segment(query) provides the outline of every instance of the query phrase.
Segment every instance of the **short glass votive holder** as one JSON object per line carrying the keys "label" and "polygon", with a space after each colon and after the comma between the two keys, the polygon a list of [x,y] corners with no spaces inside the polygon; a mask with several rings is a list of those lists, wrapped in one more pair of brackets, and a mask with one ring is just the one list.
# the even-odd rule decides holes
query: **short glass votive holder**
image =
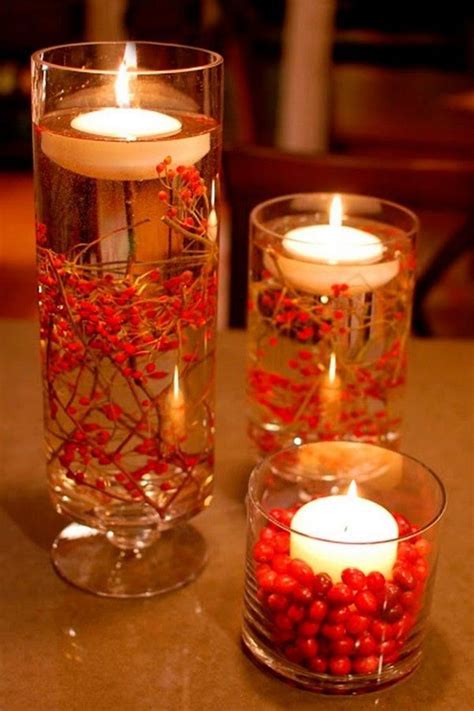
{"label": "short glass votive holder", "polygon": [[323,694],[360,694],[392,685],[412,673],[421,661],[435,574],[440,524],[446,505],[444,486],[433,472],[411,457],[370,444],[337,441],[315,443],[284,449],[259,463],[250,477],[248,496],[248,539],[242,640],[244,650],[256,664],[295,686]]}
{"label": "short glass votive holder", "polygon": [[283,196],[257,205],[251,215],[248,321],[249,333],[247,390],[248,398],[249,434],[259,454],[263,456],[295,443],[347,439],[378,444],[396,449],[399,442],[406,363],[406,347],[410,328],[415,262],[415,239],[418,228],[417,216],[403,207],[376,197],[316,193]]}

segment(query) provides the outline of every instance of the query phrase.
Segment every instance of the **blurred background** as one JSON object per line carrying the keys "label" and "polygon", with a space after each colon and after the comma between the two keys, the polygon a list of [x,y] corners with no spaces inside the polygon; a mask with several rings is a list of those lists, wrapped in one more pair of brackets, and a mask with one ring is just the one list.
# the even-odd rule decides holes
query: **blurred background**
{"label": "blurred background", "polygon": [[[424,0],[382,3],[371,0],[125,0],[5,0],[0,7],[0,188],[1,282],[0,316],[34,317],[34,261],[30,129],[30,53],[40,47],[89,40],[131,39],[183,43],[214,49],[224,55],[226,77],[224,139],[230,162],[236,147],[264,147],[291,155],[344,157],[373,161],[390,171],[392,164],[441,165],[467,176],[462,205],[451,205],[437,213],[435,204],[419,243],[419,259],[422,270],[438,259],[435,277],[423,297],[424,325],[420,335],[474,338],[474,265],[469,198],[474,160],[474,21],[463,1],[438,4]],[[221,324],[243,325],[243,317],[229,316],[233,290],[246,288],[231,278],[232,264],[246,252],[239,247],[244,237],[232,231],[231,206],[237,185],[227,185],[224,169],[224,189],[228,200],[222,235]],[[456,239],[456,249],[448,247]]]}

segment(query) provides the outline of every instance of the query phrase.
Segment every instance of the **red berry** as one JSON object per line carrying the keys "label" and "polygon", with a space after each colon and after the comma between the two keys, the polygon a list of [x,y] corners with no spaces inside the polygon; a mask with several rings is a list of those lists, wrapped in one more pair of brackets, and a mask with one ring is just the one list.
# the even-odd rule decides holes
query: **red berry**
{"label": "red berry", "polygon": [[313,602],[309,610],[309,616],[311,620],[318,622],[324,619],[328,611],[328,607],[327,603],[322,600],[317,599]]}
{"label": "red berry", "polygon": [[271,563],[273,570],[278,573],[284,573],[288,572],[289,564],[291,560],[288,555],[280,553],[275,554]]}
{"label": "red berry", "polygon": [[341,607],[334,608],[330,610],[327,616],[327,621],[331,623],[342,623],[342,624],[346,623],[351,614],[349,606],[343,606]]}
{"label": "red berry", "polygon": [[405,614],[398,621],[393,624],[393,628],[394,638],[398,640],[403,640],[407,636],[413,625],[414,620],[410,614]]}
{"label": "red berry", "polygon": [[293,621],[285,613],[281,612],[276,614],[275,619],[275,624],[278,629],[286,631],[292,630],[294,625]]}
{"label": "red berry", "polygon": [[387,582],[384,587],[383,591],[382,591],[376,595],[384,610],[394,606],[398,602],[400,592],[400,588],[396,584],[391,582]]}
{"label": "red berry", "polygon": [[350,637],[345,636],[342,639],[331,642],[331,652],[335,655],[342,655],[349,656],[353,654],[355,648],[355,644],[354,640]]}
{"label": "red berry", "polygon": [[399,598],[401,606],[406,609],[415,609],[419,601],[418,595],[413,591],[405,591],[400,594]]}
{"label": "red berry", "polygon": [[353,590],[361,590],[365,587],[366,583],[366,578],[365,574],[361,571],[355,568],[346,568],[342,573],[341,577],[343,582],[347,585]]}
{"label": "red berry", "polygon": [[260,532],[259,537],[260,541],[263,541],[267,543],[271,543],[273,541],[275,534],[275,530],[269,527],[264,527]]}
{"label": "red berry", "polygon": [[296,664],[300,664],[303,660],[303,654],[297,646],[293,645],[289,645],[284,652],[285,656],[292,662]]}
{"label": "red berry", "polygon": [[269,511],[269,518],[275,520],[279,523],[285,526],[289,526],[294,515],[288,510],[279,508],[276,508]]}
{"label": "red berry", "polygon": [[420,581],[424,581],[428,577],[429,569],[428,564],[426,560],[420,559],[413,568],[413,574],[416,579]]}
{"label": "red berry", "polygon": [[403,608],[401,604],[397,603],[389,608],[383,610],[383,618],[388,622],[394,622],[398,620],[402,617],[403,613]]}
{"label": "red berry", "polygon": [[262,571],[257,575],[257,579],[260,586],[264,591],[271,592],[274,590],[275,583],[277,575],[273,570],[269,569],[269,570]]}
{"label": "red berry", "polygon": [[294,633],[292,629],[288,630],[275,629],[273,633],[273,639],[276,645],[280,645],[290,641],[294,639]]}
{"label": "red berry", "polygon": [[327,659],[322,656],[315,656],[309,660],[308,665],[311,670],[316,673],[325,673],[327,669],[328,665]]}
{"label": "red berry", "polygon": [[373,637],[369,632],[364,632],[361,636],[356,639],[355,644],[355,654],[362,656],[366,656],[374,654],[378,651],[378,647],[377,643]]}
{"label": "red berry", "polygon": [[298,634],[302,637],[314,637],[318,633],[319,629],[319,623],[314,622],[306,620],[300,624],[298,628]]}
{"label": "red berry", "polygon": [[321,597],[325,597],[332,586],[332,581],[329,575],[325,573],[319,573],[315,575],[313,586],[313,590],[316,596]]}
{"label": "red berry", "polygon": [[374,620],[370,627],[370,632],[375,639],[380,642],[390,639],[394,636],[393,626],[388,623],[378,620]]}
{"label": "red berry", "polygon": [[368,629],[370,622],[370,618],[359,614],[355,612],[351,612],[345,624],[347,632],[352,635],[357,636]]}
{"label": "red berry", "polygon": [[258,541],[254,546],[253,553],[254,559],[259,562],[269,562],[272,560],[274,553],[274,548],[266,542]]}
{"label": "red berry", "polygon": [[305,562],[301,560],[297,559],[291,559],[289,566],[289,572],[297,581],[303,585],[308,587],[312,585],[314,578],[314,574],[310,566]]}
{"label": "red berry", "polygon": [[402,561],[413,563],[418,559],[419,555],[417,550],[414,544],[403,541],[398,546],[397,560],[401,562]]}
{"label": "red berry", "polygon": [[321,634],[329,640],[334,641],[342,639],[345,635],[345,629],[344,625],[340,624],[326,624],[328,623],[322,625],[321,630]]}
{"label": "red berry", "polygon": [[430,550],[431,546],[428,540],[421,538],[419,539],[418,539],[414,545],[420,557],[426,557]]}
{"label": "red berry", "polygon": [[302,654],[305,659],[310,659],[316,656],[318,649],[318,645],[315,639],[311,638],[303,638],[305,637],[297,639],[296,645]]}
{"label": "red berry", "polygon": [[381,656],[385,657],[393,655],[398,650],[398,646],[396,640],[392,639],[384,641],[379,645],[379,652]]}
{"label": "red berry", "polygon": [[399,531],[399,536],[401,537],[407,535],[411,532],[411,524],[403,515],[395,513],[393,515],[397,523]]}
{"label": "red berry", "polygon": [[416,580],[413,574],[408,566],[403,566],[399,565],[394,568],[393,575],[394,580],[402,589],[407,590],[413,590],[416,585]]}
{"label": "red berry", "polygon": [[277,532],[275,536],[273,544],[276,552],[279,553],[289,553],[289,535],[285,532]]}
{"label": "red berry", "polygon": [[382,573],[376,571],[372,571],[367,577],[367,587],[371,592],[375,593],[384,589],[385,583],[385,578]]}
{"label": "red berry", "polygon": [[288,595],[293,592],[297,585],[296,581],[293,578],[286,574],[277,574],[275,579],[274,586],[275,591],[283,595]]}
{"label": "red berry", "polygon": [[302,622],[305,616],[305,609],[301,606],[293,604],[287,609],[286,613],[290,619],[296,623]]}
{"label": "red berry", "polygon": [[379,662],[379,658],[374,655],[370,655],[362,657],[357,657],[353,660],[352,667],[352,671],[356,674],[369,674],[373,673],[378,670]]}
{"label": "red berry", "polygon": [[343,583],[337,583],[328,591],[327,595],[327,599],[330,604],[335,606],[342,605],[347,605],[351,603],[354,597],[353,591],[351,589],[347,584]]}
{"label": "red berry", "polygon": [[329,659],[329,669],[330,673],[336,676],[344,676],[349,674],[351,670],[351,662],[348,656],[334,656]]}
{"label": "red berry", "polygon": [[371,615],[376,613],[378,608],[378,601],[376,597],[373,593],[368,590],[363,591],[359,591],[356,595],[354,601],[357,608],[361,613]]}
{"label": "red berry", "polygon": [[308,587],[301,585],[297,585],[293,593],[293,597],[298,603],[305,605],[309,605],[313,600],[313,595],[312,590]]}
{"label": "red berry", "polygon": [[267,603],[269,608],[275,611],[284,611],[288,606],[288,599],[284,596],[277,593],[273,593],[268,596]]}

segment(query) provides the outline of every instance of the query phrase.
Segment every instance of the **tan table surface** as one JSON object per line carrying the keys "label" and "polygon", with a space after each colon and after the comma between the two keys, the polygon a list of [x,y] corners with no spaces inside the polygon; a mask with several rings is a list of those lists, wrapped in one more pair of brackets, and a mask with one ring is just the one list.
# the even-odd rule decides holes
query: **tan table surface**
{"label": "tan table surface", "polygon": [[336,711],[472,711],[474,704],[472,665],[473,530],[472,523],[473,464],[473,375],[474,341],[418,341],[412,342],[403,449],[431,466],[444,480],[450,497],[424,662],[412,677],[386,691],[356,698],[333,699],[294,689],[256,669],[241,652],[239,637],[245,540],[244,494],[253,459],[246,443],[244,404],[244,333],[232,332],[222,334],[219,353],[216,493],[212,508],[196,518],[196,524],[207,539],[211,562],[196,582],[176,592],[146,600],[104,600],[79,591],[58,579],[49,562],[49,545],[64,523],[49,504],[41,452],[41,419],[35,324],[25,321],[1,321],[0,326],[2,433],[0,492],[0,710],[5,711],[100,711],[108,709],[132,711],[283,710],[330,709]]}

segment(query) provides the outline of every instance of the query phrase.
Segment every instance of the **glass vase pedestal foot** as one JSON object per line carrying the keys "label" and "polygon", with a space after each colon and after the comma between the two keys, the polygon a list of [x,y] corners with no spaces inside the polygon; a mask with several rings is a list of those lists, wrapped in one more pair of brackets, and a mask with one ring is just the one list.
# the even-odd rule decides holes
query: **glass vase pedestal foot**
{"label": "glass vase pedestal foot", "polygon": [[68,582],[83,590],[102,596],[120,598],[148,597],[167,592],[185,585],[197,577],[207,562],[207,549],[204,537],[190,524],[182,524],[162,533],[156,541],[148,547],[123,550],[110,543],[107,535],[87,526],[72,523],[60,532],[53,545],[51,553],[53,565],[60,576]]}

